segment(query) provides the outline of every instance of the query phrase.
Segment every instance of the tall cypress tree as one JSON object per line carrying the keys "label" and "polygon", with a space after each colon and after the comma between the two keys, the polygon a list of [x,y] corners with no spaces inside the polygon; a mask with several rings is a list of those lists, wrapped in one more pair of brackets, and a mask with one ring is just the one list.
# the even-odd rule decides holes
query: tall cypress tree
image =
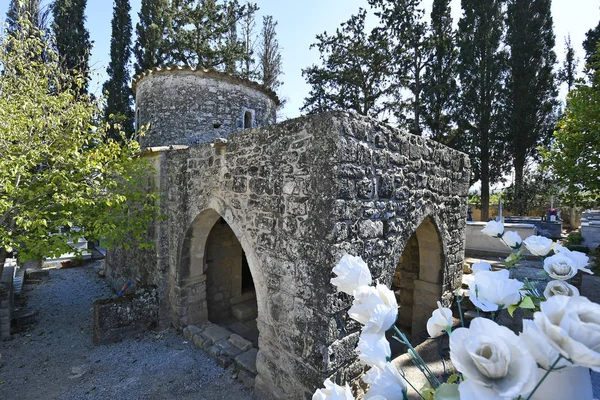
{"label": "tall cypress tree", "polygon": [[105,118],[111,125],[109,131],[109,135],[116,140],[120,140],[119,129],[114,127],[114,123],[118,122],[125,133],[131,135],[133,131],[132,91],[130,85],[129,61],[131,56],[131,37],[132,29],[129,0],[115,0],[114,5],[112,23],[112,34],[110,52],[110,61],[107,70],[107,74],[110,78],[103,84],[103,91],[108,92],[107,97],[107,102],[105,110]]}
{"label": "tall cypress tree", "polygon": [[167,35],[171,26],[171,15],[170,11],[169,0],[142,0],[140,10],[138,14],[140,20],[136,25],[136,34],[137,38],[133,50],[136,60],[134,66],[136,75],[157,66],[161,66],[170,61],[168,56],[169,52],[168,46]]}
{"label": "tall cypress tree", "polygon": [[515,175],[514,188],[513,211],[519,215],[527,213],[523,178],[526,161],[535,155],[538,145],[549,139],[556,122],[555,112],[557,91],[553,71],[556,61],[554,50],[555,41],[551,11],[551,0],[509,0],[507,10],[507,32],[506,43],[510,47],[509,68],[507,83],[508,95],[506,107],[509,138],[509,146]]}
{"label": "tall cypress tree", "polygon": [[561,68],[558,73],[558,78],[560,82],[567,83],[568,91],[569,93],[574,86],[576,75],[576,71],[578,63],[578,59],[576,58],[575,51],[572,44],[570,34],[565,39],[565,59]]}
{"label": "tall cypress tree", "polygon": [[508,162],[503,152],[504,148],[503,137],[505,130],[503,125],[504,79],[506,68],[506,53],[501,50],[504,22],[502,10],[502,0],[462,0],[461,5],[464,13],[458,24],[459,63],[458,70],[462,91],[459,101],[461,106],[460,111],[459,129],[462,136],[460,146],[471,156],[472,176],[472,183],[481,180],[482,219],[486,221],[489,217],[489,207],[490,185],[499,180]]}
{"label": "tall cypress tree", "polygon": [[593,56],[597,54],[597,46],[600,41],[600,22],[595,28],[591,29],[586,32],[586,38],[582,44],[586,54],[585,59],[586,67],[590,72],[590,76],[596,70],[597,63],[593,62]]}
{"label": "tall cypress tree", "polygon": [[29,21],[33,27],[42,31],[47,29],[49,10],[47,7],[42,7],[39,0],[11,0],[6,16],[7,30],[9,34],[23,30],[19,23],[19,19],[23,18]]}
{"label": "tall cypress tree", "polygon": [[55,0],[52,8],[54,21],[53,28],[56,40],[57,51],[60,58],[63,70],[67,72],[75,70],[82,74],[87,79],[79,89],[80,93],[87,93],[90,72],[89,67],[89,59],[91,48],[91,44],[88,31],[85,27],[85,11],[87,0]]}
{"label": "tall cypress tree", "polygon": [[266,87],[274,91],[278,90],[282,83],[279,79],[282,73],[282,67],[281,50],[276,35],[277,21],[273,20],[272,16],[268,15],[263,17],[263,26],[261,32],[261,41],[259,47],[260,79],[262,84]]}
{"label": "tall cypress tree", "polygon": [[455,111],[458,92],[456,74],[458,58],[458,50],[456,46],[456,34],[453,29],[450,5],[450,0],[434,0],[431,14],[430,37],[431,53],[428,68],[424,77],[423,105],[424,113],[424,121],[434,140],[449,145],[454,144],[451,134],[452,128],[452,115]]}

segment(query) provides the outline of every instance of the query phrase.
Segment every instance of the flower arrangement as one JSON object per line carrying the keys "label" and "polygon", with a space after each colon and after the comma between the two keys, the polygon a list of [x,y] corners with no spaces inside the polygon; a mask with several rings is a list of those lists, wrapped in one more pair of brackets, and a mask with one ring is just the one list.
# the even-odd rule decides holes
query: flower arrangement
{"label": "flower arrangement", "polygon": [[[440,303],[427,322],[427,331],[431,338],[449,334],[450,359],[456,371],[444,382],[434,375],[404,334],[395,325],[399,308],[394,293],[383,284],[374,284],[368,266],[360,257],[344,255],[333,271],[337,276],[330,281],[339,290],[355,297],[348,314],[363,326],[357,347],[359,361],[371,369],[361,378],[369,386],[364,398],[375,400],[407,400],[409,385],[424,400],[473,400],[490,399],[494,400],[567,399],[592,400],[591,382],[588,370],[600,371],[600,306],[579,295],[578,289],[567,282],[579,271],[592,272],[585,268],[589,260],[585,254],[569,250],[541,236],[532,236],[522,241],[517,232],[505,232],[502,222],[490,221],[482,232],[503,241],[511,250],[511,254],[504,262],[506,269],[495,271],[485,262],[475,263],[472,268],[473,274],[466,279],[469,289],[469,299],[477,309],[478,316],[466,325],[460,303],[463,299],[456,293],[461,324],[455,328],[451,310]],[[510,279],[510,270],[523,260],[522,244],[533,254],[542,258],[544,270],[552,279],[541,294],[532,282]],[[394,338],[407,346],[412,361],[425,376],[427,384],[420,390],[412,385],[391,361],[391,349],[385,335],[391,329]],[[518,307],[533,311],[533,320],[523,320],[523,331],[519,335],[494,321],[494,314],[505,308],[511,315]],[[342,387],[326,379],[324,389],[317,389],[312,400],[346,400],[354,398],[348,385]],[[563,393],[558,392],[552,385],[562,385]]]}

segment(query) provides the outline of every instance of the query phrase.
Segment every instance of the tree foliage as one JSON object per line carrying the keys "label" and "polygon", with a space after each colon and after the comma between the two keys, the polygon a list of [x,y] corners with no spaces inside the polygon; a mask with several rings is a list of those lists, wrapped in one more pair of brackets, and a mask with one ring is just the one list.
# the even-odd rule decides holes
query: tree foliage
{"label": "tree foliage", "polygon": [[578,60],[576,56],[575,51],[572,44],[570,34],[565,38],[565,58],[562,66],[558,72],[558,80],[563,83],[567,84],[568,93],[573,88],[575,83],[577,70]]}
{"label": "tree foliage", "polygon": [[523,178],[526,162],[537,154],[537,149],[539,145],[549,140],[556,122],[557,90],[553,70],[556,63],[556,56],[553,49],[555,44],[550,0],[509,0],[507,11],[507,32],[506,43],[510,49],[508,61],[509,68],[506,85],[508,90],[506,106],[509,148],[515,175],[514,185],[515,197],[513,212],[519,215],[526,214],[526,189]]}
{"label": "tree foliage", "polygon": [[489,188],[491,184],[500,179],[507,165],[505,152],[504,99],[504,81],[506,73],[506,53],[501,46],[504,22],[502,10],[502,0],[462,0],[461,3],[464,13],[458,24],[459,63],[458,70],[461,86],[459,127],[461,138],[460,147],[471,157],[472,183],[481,179],[482,219],[487,220],[489,216]]}
{"label": "tree foliage", "polygon": [[365,21],[366,13],[365,9],[360,9],[357,15],[354,15],[330,36],[325,32],[316,36],[318,42],[310,46],[319,49],[322,66],[314,65],[301,71],[303,75],[312,87],[308,96],[305,100],[302,110],[312,114],[334,109],[353,110],[363,115],[378,116],[385,110],[383,101],[390,92],[390,73],[392,65],[387,38],[378,30],[373,30],[369,33],[365,33]]}
{"label": "tree foliage", "polygon": [[266,87],[276,92],[281,85],[280,77],[282,73],[282,65],[281,50],[276,35],[277,22],[270,16],[263,16],[263,24],[261,32],[259,49],[260,81]]}
{"label": "tree foliage", "polygon": [[[151,179],[150,166],[137,156],[139,149],[138,143],[125,138],[119,143],[106,137],[105,126],[95,122],[101,120],[99,104],[86,95],[81,95],[78,85],[84,82],[81,76],[64,73],[52,43],[39,32],[23,40],[17,40],[8,34],[1,38],[0,47],[0,111],[0,248],[17,250],[22,258],[53,256],[72,250],[67,243],[67,233],[58,233],[62,228],[77,227],[82,230],[71,230],[70,236],[75,239],[84,235],[89,240],[103,239],[107,246],[127,247],[131,236],[142,241],[148,225],[153,220],[156,210],[156,196],[141,185]],[[31,54],[47,54],[47,63],[30,63]]]}
{"label": "tree foliage", "polygon": [[591,29],[586,32],[586,38],[583,42],[582,45],[586,54],[585,59],[586,68],[593,69],[597,64],[593,62],[593,57],[597,54],[598,50],[597,45],[600,40],[600,21],[597,26]]}
{"label": "tree foliage", "polygon": [[454,115],[456,111],[459,90],[456,76],[457,72],[458,52],[456,45],[456,33],[452,27],[452,21],[450,5],[450,0],[434,0],[431,13],[430,36],[430,55],[429,64],[424,76],[422,101],[423,105],[423,119],[432,139],[450,146],[455,146],[454,127]]}
{"label": "tree foliage", "polygon": [[589,84],[576,84],[575,88],[569,93],[564,114],[558,125],[558,129],[555,131],[551,148],[543,153],[545,163],[550,167],[560,183],[564,188],[564,199],[568,204],[581,203],[587,201],[598,202],[600,197],[600,57],[596,55],[589,61],[592,72]]}
{"label": "tree foliage", "polygon": [[[103,86],[103,90],[106,94],[107,98],[105,110],[105,121],[111,123],[109,130],[109,136],[116,140],[120,140],[120,128],[130,137],[134,132],[133,121],[134,117],[132,108],[133,98],[130,82],[129,61],[131,57],[131,37],[132,29],[129,0],[115,0],[113,12],[111,45],[110,50],[110,61],[107,70],[108,79]],[[114,126],[116,122],[121,126]]]}
{"label": "tree foliage", "polygon": [[90,77],[89,59],[91,48],[91,44],[88,31],[85,26],[85,11],[87,0],[55,0],[52,7],[53,17],[53,23],[52,27],[54,32],[57,52],[60,57],[60,61],[64,72],[72,73],[84,79],[81,85],[76,85],[81,95],[87,93],[87,89]]}
{"label": "tree foliage", "polygon": [[140,20],[136,25],[136,37],[137,37],[133,51],[136,59],[134,66],[136,75],[154,67],[163,65],[168,61],[169,49],[169,44],[166,36],[171,28],[171,17],[169,0],[142,0],[140,10],[138,14]]}
{"label": "tree foliage", "polygon": [[42,6],[40,0],[11,0],[6,16],[7,32],[8,34],[22,33],[24,27],[20,25],[20,20],[26,20],[27,22],[26,26],[32,26],[36,29],[44,31],[48,29],[48,27],[50,16],[50,8]]}

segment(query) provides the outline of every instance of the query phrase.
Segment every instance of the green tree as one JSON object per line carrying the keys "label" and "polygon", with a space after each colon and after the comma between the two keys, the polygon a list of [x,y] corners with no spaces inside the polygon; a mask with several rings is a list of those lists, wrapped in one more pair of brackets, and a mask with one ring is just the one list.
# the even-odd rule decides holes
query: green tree
{"label": "green tree", "polygon": [[6,16],[7,32],[11,34],[17,32],[22,31],[22,25],[18,22],[22,19],[27,20],[29,24],[37,29],[44,31],[47,30],[50,16],[50,8],[42,6],[40,0],[11,0]]}
{"label": "green tree", "polygon": [[431,54],[428,67],[423,80],[423,100],[424,122],[431,134],[432,139],[450,146],[454,145],[453,128],[453,117],[457,104],[458,88],[456,76],[458,57],[458,50],[456,46],[456,34],[452,27],[452,18],[450,12],[450,0],[434,0],[431,14],[430,37]]}
{"label": "green tree", "polygon": [[460,139],[458,145],[471,157],[472,182],[481,181],[482,219],[486,221],[489,217],[489,207],[490,185],[500,179],[508,163],[504,150],[505,146],[504,138],[505,128],[503,124],[504,82],[506,67],[506,54],[501,48],[504,25],[504,17],[502,11],[502,0],[462,0],[461,5],[464,13],[458,24],[458,36],[459,58],[458,71],[461,88],[459,118],[458,122]]}
{"label": "green tree", "polygon": [[170,58],[175,62],[193,66],[199,66],[224,70],[243,60],[244,56],[243,44],[236,38],[232,39],[232,27],[241,20],[249,8],[257,8],[256,4],[248,3],[241,6],[237,0],[222,2],[215,0],[180,0],[173,3],[173,24],[169,40],[171,45],[170,52]]}
{"label": "green tree", "polygon": [[526,213],[526,200],[527,194],[523,176],[526,162],[537,154],[537,149],[540,144],[548,141],[556,124],[557,90],[553,70],[556,63],[556,56],[553,49],[555,44],[551,11],[551,0],[509,0],[507,10],[507,30],[506,43],[510,49],[508,64],[509,68],[506,84],[508,91],[506,107],[509,149],[514,171],[514,187],[515,197],[513,212],[520,216]]}
{"label": "green tree", "polygon": [[280,78],[282,71],[282,64],[281,51],[276,34],[277,21],[273,20],[273,16],[263,16],[263,24],[261,32],[258,56],[260,65],[260,82],[266,87],[276,92],[282,84]]}
{"label": "green tree", "polygon": [[562,67],[558,72],[558,78],[560,82],[567,83],[568,93],[574,86],[576,77],[578,61],[575,54],[575,50],[572,44],[570,34],[565,39],[565,59]]}
{"label": "green tree", "polygon": [[597,26],[591,29],[586,32],[586,38],[583,42],[582,45],[586,54],[585,59],[586,68],[591,67],[597,63],[593,63],[593,57],[597,54],[598,50],[597,45],[600,40],[600,21]]}
{"label": "green tree", "polygon": [[[383,26],[381,30],[387,35],[387,40],[392,46],[391,54],[393,59],[393,87],[392,93],[394,100],[388,104],[393,110],[399,123],[406,123],[411,133],[422,136],[423,130],[423,109],[422,98],[424,86],[423,77],[429,60],[430,46],[428,35],[428,26],[424,19],[424,11],[421,0],[369,0],[369,4],[377,9],[376,13],[379,17]],[[410,94],[410,100],[406,99],[404,95],[407,88]]]}
{"label": "green tree", "polygon": [[169,47],[167,36],[171,26],[171,17],[169,0],[142,0],[140,10],[138,14],[140,20],[136,25],[136,40],[133,51],[136,59],[134,66],[136,75],[149,69],[163,65],[168,61]]}
{"label": "green tree", "polygon": [[254,80],[259,78],[259,74],[257,70],[256,59],[255,60],[256,45],[258,40],[255,34],[255,29],[256,25],[255,18],[255,12],[246,12],[243,17],[241,23],[241,38],[243,49],[243,59],[241,65],[240,76],[249,80]]}
{"label": "green tree", "polygon": [[[148,224],[152,222],[157,208],[156,195],[140,184],[152,179],[150,164],[138,157],[139,149],[137,142],[125,139],[121,144],[106,138],[105,126],[96,124],[101,114],[99,104],[86,95],[81,95],[76,85],[84,83],[81,76],[63,73],[58,55],[46,37],[39,32],[20,41],[8,34],[0,38],[0,119],[0,256],[4,257],[7,249],[16,250],[23,259],[57,255],[72,250],[67,243],[67,234],[56,233],[63,227],[78,227],[82,230],[72,230],[70,236],[75,239],[84,236],[90,240],[103,239],[107,246],[127,247],[131,236],[147,244],[144,239]],[[30,56],[46,53],[47,63],[31,63]],[[12,51],[5,51],[8,45]]]}
{"label": "green tree", "polygon": [[[103,90],[106,94],[105,121],[110,122],[109,137],[117,140],[121,139],[120,132],[121,128],[129,137],[134,132],[133,122],[134,117],[132,108],[133,98],[130,82],[129,62],[131,55],[131,37],[132,29],[129,0],[115,0],[113,12],[111,45],[110,50],[110,61],[107,70],[108,79],[103,86]],[[112,123],[117,123],[121,126],[116,126]]]}
{"label": "green tree", "polygon": [[55,0],[52,9],[54,19],[52,28],[56,39],[56,46],[60,59],[63,70],[77,75],[83,78],[83,85],[77,85],[81,95],[87,93],[90,72],[89,65],[89,59],[91,48],[91,43],[89,37],[89,33],[85,26],[85,11],[87,0]]}
{"label": "green tree", "polygon": [[564,114],[558,124],[558,128],[554,133],[552,144],[550,149],[543,152],[544,163],[551,168],[560,185],[564,187],[563,198],[568,204],[580,204],[585,201],[599,202],[600,198],[600,175],[598,167],[600,163],[600,57],[596,55],[590,59],[591,74],[589,84],[576,84],[574,89],[567,95],[567,102]]}
{"label": "green tree", "polygon": [[354,15],[337,29],[335,34],[330,36],[325,32],[316,36],[318,42],[310,46],[315,47],[320,51],[321,66],[314,65],[301,71],[311,87],[308,97],[304,101],[302,110],[312,114],[334,109],[341,110],[353,110],[363,115],[379,116],[386,110],[383,103],[390,90],[389,79],[392,61],[390,55],[388,42],[385,36],[381,34],[379,30],[374,30],[369,33],[365,32],[365,21],[366,13],[365,9],[360,9],[357,15]]}

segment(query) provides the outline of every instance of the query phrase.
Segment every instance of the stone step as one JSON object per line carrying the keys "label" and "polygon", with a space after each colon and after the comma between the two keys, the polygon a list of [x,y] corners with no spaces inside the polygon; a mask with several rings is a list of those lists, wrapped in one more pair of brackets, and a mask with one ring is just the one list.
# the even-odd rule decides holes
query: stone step
{"label": "stone step", "polygon": [[235,362],[238,367],[245,370],[249,371],[255,375],[257,374],[256,365],[256,358],[258,350],[259,349],[253,348],[235,357]]}
{"label": "stone step", "polygon": [[251,320],[256,319],[258,314],[256,300],[252,299],[252,300],[237,304],[231,306],[231,312],[234,317],[239,321],[247,321]]}

